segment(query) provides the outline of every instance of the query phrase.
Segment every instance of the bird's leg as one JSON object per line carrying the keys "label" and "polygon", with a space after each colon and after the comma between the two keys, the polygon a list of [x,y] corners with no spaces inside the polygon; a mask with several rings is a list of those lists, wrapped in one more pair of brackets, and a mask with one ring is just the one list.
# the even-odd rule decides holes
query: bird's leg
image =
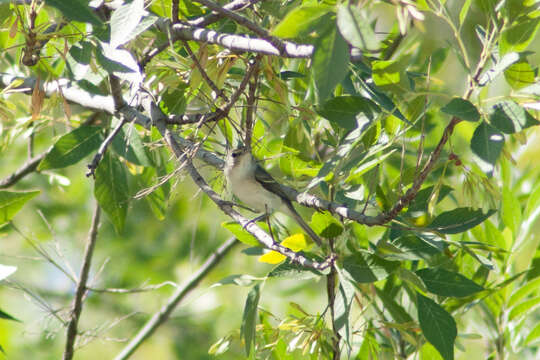
{"label": "bird's leg", "polygon": [[263,214],[253,219],[248,221],[243,227],[244,230],[249,224],[258,222],[268,218],[269,216],[268,212]]}
{"label": "bird's leg", "polygon": [[265,209],[266,211],[264,215],[266,216],[266,220],[269,230],[269,232],[274,243],[276,243],[272,230],[271,225],[269,219],[270,217],[268,213],[268,209],[267,205],[265,205]]}

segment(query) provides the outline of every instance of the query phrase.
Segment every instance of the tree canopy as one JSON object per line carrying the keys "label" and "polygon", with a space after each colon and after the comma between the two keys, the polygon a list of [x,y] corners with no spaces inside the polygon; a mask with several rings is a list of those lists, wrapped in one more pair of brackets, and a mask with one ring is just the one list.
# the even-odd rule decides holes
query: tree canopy
{"label": "tree canopy", "polygon": [[[540,11],[539,1],[441,0],[316,1],[312,0],[130,0],[0,0],[0,235],[0,350],[8,358],[93,359],[97,358],[260,359],[537,359],[540,352],[540,237],[540,169],[537,165],[540,89],[538,76]],[[225,156],[237,146],[245,145],[281,185],[280,193],[289,199],[323,243],[316,244],[293,219],[277,213],[262,220],[230,193],[223,175]]]}

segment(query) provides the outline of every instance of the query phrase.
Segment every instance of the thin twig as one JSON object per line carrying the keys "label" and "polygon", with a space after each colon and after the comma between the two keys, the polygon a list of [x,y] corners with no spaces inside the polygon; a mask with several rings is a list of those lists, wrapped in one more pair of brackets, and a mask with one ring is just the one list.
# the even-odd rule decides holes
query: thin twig
{"label": "thin twig", "polygon": [[127,122],[124,116],[118,124],[109,134],[106,138],[101,144],[98,150],[92,160],[90,164],[87,165],[88,169],[86,175],[87,177],[91,176],[95,176],[95,172],[108,147],[112,142],[121,129]]}
{"label": "thin twig", "polygon": [[15,184],[27,175],[35,171],[43,158],[45,157],[46,153],[43,153],[27,161],[18,169],[13,173],[4,179],[0,181],[0,188],[6,188],[11,186]]}
{"label": "thin twig", "polygon": [[115,360],[125,360],[149,337],[155,332],[157,328],[167,321],[172,312],[191,290],[193,290],[210,271],[220,262],[230,249],[240,242],[235,238],[230,238],[211,255],[199,269],[185,284],[177,289],[162,308],[151,317],[144,326],[133,338],[115,358]]}
{"label": "thin twig", "polygon": [[252,80],[249,84],[248,94],[246,102],[247,106],[246,108],[245,127],[245,137],[244,144],[251,150],[251,141],[253,130],[256,108],[254,105],[256,100],[256,92],[258,85],[258,81],[259,63],[262,56],[258,55],[253,65],[253,73]]}
{"label": "thin twig", "polygon": [[183,40],[183,43],[186,50],[190,57],[201,74],[201,75],[210,87],[215,93],[215,94],[223,99],[227,102],[228,100],[226,96],[215,84],[209,77],[205,70],[200,63],[196,56],[193,52],[187,41]]}
{"label": "thin twig", "polygon": [[88,170],[86,174],[87,177],[95,175],[95,170],[96,170],[108,147],[112,142],[121,129],[128,121],[128,119],[120,113],[120,110],[127,106],[122,96],[122,91],[119,79],[115,75],[110,74],[109,79],[111,87],[111,93],[114,103],[115,113],[120,114],[120,122],[106,138],[102,143],[99,148],[92,161],[88,166]]}
{"label": "thin twig", "polygon": [[69,322],[67,326],[66,335],[66,344],[63,356],[63,360],[72,360],[74,353],[74,346],[78,331],[77,329],[80,316],[82,309],[83,298],[87,290],[86,286],[90,269],[94,249],[96,241],[100,219],[100,208],[98,204],[96,204],[89,233],[87,242],[84,253],[83,260],[74,298]]}
{"label": "thin twig", "polygon": [[178,13],[179,9],[179,0],[172,0],[171,16],[171,20],[173,24],[178,23],[179,21]]}

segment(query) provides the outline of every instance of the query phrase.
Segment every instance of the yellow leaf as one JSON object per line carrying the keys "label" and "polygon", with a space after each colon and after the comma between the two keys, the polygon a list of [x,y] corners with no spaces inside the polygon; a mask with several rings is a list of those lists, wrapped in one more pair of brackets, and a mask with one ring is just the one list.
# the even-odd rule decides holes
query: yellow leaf
{"label": "yellow leaf", "polygon": [[282,245],[296,252],[297,252],[306,248],[307,244],[305,236],[303,233],[298,233],[290,236],[283,240],[284,241],[280,244]]}
{"label": "yellow leaf", "polygon": [[[307,244],[306,239],[304,234],[298,233],[299,234],[294,234],[288,237],[281,242],[281,245],[295,252],[297,252],[307,248]],[[287,257],[275,251],[271,251],[259,257],[258,261],[261,262],[271,264],[277,264],[285,260]]]}
{"label": "yellow leaf", "polygon": [[261,262],[271,264],[277,264],[285,260],[286,258],[285,256],[275,251],[271,251],[259,257],[258,261]]}

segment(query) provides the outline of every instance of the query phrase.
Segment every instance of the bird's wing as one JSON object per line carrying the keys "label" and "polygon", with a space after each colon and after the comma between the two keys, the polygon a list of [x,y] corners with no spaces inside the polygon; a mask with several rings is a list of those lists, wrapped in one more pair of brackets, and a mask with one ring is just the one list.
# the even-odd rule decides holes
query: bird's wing
{"label": "bird's wing", "polygon": [[258,164],[255,171],[255,176],[256,178],[266,190],[276,194],[285,200],[289,200],[281,187],[269,173],[260,166]]}

